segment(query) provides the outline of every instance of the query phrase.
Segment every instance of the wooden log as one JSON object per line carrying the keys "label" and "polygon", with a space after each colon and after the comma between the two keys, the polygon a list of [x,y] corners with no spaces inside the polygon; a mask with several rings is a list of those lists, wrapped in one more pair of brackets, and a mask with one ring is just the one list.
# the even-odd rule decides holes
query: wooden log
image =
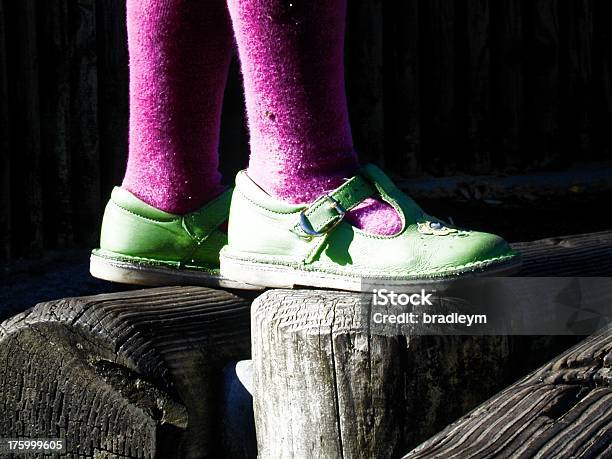
{"label": "wooden log", "polygon": [[446,458],[479,458],[502,457],[522,458],[569,457],[597,458],[612,457],[612,328],[608,328],[586,340],[505,390],[460,419],[406,455],[405,459]]}
{"label": "wooden log", "polygon": [[[550,276],[566,276],[601,277],[612,276],[612,230],[602,232],[561,237],[553,237],[535,241],[511,244],[513,248],[521,252],[523,256],[523,267],[518,275],[527,277]],[[536,337],[518,336],[513,338],[511,352],[512,356],[511,360],[512,374],[518,377],[535,368],[576,342],[572,336],[542,336]]]}
{"label": "wooden log", "polygon": [[254,380],[254,406],[259,454],[263,457],[326,457],[375,458],[396,457],[438,426],[443,426],[474,405],[483,393],[493,394],[500,388],[509,354],[507,337],[412,336],[384,336],[370,333],[366,324],[361,323],[363,301],[359,294],[324,291],[303,291],[273,290],[265,293],[254,302],[252,316]]}
{"label": "wooden log", "polygon": [[170,287],[65,299],[41,304],[4,322],[0,327],[0,428],[3,437],[63,437],[67,445],[66,457],[206,457],[223,455],[218,446],[221,424],[218,418],[222,396],[222,370],[226,361],[249,358],[249,298],[211,289],[194,287]]}
{"label": "wooden log", "polygon": [[[536,342],[528,337],[488,336],[446,336],[386,335],[373,331],[362,319],[363,297],[356,293],[311,290],[271,290],[256,299],[252,310],[252,348],[254,372],[254,408],[257,431],[258,453],[264,457],[395,457],[418,444],[525,373],[515,374],[517,356],[512,353],[515,349],[548,355],[552,349],[567,349],[565,343],[553,339]],[[589,262],[595,260],[601,277],[612,272],[612,232],[516,244],[525,256],[524,274],[548,276],[561,275],[594,275]]]}

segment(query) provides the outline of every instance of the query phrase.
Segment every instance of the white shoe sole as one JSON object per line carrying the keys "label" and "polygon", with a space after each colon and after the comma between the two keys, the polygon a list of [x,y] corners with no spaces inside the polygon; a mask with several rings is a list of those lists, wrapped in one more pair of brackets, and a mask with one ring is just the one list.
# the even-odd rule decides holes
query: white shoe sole
{"label": "white shoe sole", "polygon": [[412,278],[408,279],[386,278],[359,278],[319,272],[302,270],[284,265],[246,261],[221,255],[220,260],[220,266],[221,274],[226,278],[268,288],[286,288],[309,287],[362,292],[369,292],[372,288],[385,287],[404,287],[430,285],[440,286],[455,280],[473,277],[490,276],[507,276],[517,272],[522,264],[519,256],[504,262],[493,263],[454,274],[444,277]]}
{"label": "white shoe sole", "polygon": [[90,274],[97,278],[109,281],[126,284],[148,286],[191,285],[198,285],[211,287],[246,290],[261,290],[265,288],[258,285],[253,285],[221,276],[195,270],[181,269],[159,266],[149,266],[101,257],[92,254],[90,260]]}

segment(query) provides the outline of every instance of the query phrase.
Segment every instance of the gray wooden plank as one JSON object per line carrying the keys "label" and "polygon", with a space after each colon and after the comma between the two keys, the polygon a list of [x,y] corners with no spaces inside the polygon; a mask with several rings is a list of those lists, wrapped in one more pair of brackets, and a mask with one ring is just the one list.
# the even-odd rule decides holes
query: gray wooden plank
{"label": "gray wooden plank", "polygon": [[562,237],[552,237],[536,241],[517,243],[511,246],[523,254],[523,267],[517,275],[526,276],[590,276],[599,277],[612,276],[612,231],[601,232],[579,235],[573,235]]}
{"label": "gray wooden plank", "polygon": [[610,369],[612,362],[612,328],[607,328],[589,338],[501,392],[404,456],[407,459],[512,457],[517,458],[574,457],[604,457],[612,439],[612,380]]}

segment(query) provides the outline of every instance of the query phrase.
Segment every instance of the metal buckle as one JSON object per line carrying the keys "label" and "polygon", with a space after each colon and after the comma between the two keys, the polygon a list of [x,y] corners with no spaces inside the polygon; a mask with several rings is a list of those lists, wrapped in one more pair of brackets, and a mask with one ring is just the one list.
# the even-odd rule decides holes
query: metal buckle
{"label": "metal buckle", "polygon": [[336,199],[329,195],[325,195],[324,198],[330,202],[330,206],[335,209],[338,214],[337,220],[320,232],[315,230],[314,229],[305,214],[307,209],[305,209],[300,213],[299,224],[302,231],[310,237],[318,237],[322,236],[331,230],[341,222],[346,214],[346,210],[342,206]]}

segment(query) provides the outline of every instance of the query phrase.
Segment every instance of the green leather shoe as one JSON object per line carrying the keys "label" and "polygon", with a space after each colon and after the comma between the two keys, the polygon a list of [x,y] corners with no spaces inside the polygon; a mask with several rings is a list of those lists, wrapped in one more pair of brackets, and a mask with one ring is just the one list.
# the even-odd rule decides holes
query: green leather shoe
{"label": "green leather shoe", "polygon": [[223,278],[219,272],[219,251],[227,243],[227,234],[218,228],[228,219],[232,190],[228,190],[197,211],[183,215],[170,214],[148,205],[123,188],[115,187],[105,210],[101,231],[100,248],[92,251],[90,269],[92,275],[99,278],[122,283],[152,286],[191,284],[247,289],[258,289],[244,283]]}
{"label": "green leather shoe", "polygon": [[[495,235],[456,228],[424,213],[414,201],[398,189],[382,171],[373,165],[367,165],[356,175],[335,190],[319,198],[310,205],[294,205],[277,200],[263,191],[243,171],[238,174],[229,217],[228,245],[223,248],[220,255],[222,276],[240,281],[270,287],[292,287],[298,285],[358,291],[368,290],[372,285],[399,286],[444,281],[454,278],[480,274],[501,275],[515,271],[520,265],[520,258],[503,239]],[[354,227],[344,220],[344,214],[370,196],[378,196],[395,208],[402,219],[403,227],[399,233],[389,236],[370,234]]]}

